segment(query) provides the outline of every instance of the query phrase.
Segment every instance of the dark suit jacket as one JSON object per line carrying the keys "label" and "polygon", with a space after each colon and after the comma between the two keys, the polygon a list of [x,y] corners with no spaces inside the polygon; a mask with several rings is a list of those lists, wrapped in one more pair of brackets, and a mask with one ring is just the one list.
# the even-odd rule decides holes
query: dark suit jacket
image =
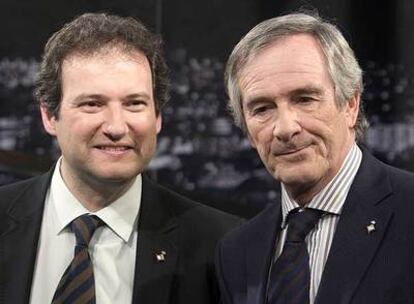
{"label": "dark suit jacket", "polygon": [[[316,304],[392,304],[407,304],[414,303],[414,175],[383,164],[364,150],[362,163],[349,192],[342,214],[338,223],[328,258],[324,270],[316,299]],[[266,209],[255,218],[224,237],[217,247],[216,264],[223,303],[258,304],[264,303],[270,261],[273,256],[275,241],[280,230],[281,216],[280,201]],[[368,234],[367,227],[372,219],[376,221],[376,230]]]}
{"label": "dark suit jacket", "polygon": [[[191,201],[156,184],[144,177],[143,182],[141,208],[139,221],[135,280],[133,294],[133,303],[146,304],[216,303],[218,294],[214,271],[214,250],[217,240],[239,221],[235,218],[213,209]],[[51,172],[42,176],[0,188],[0,304],[17,304],[28,303],[30,294],[43,211],[45,196],[50,183]],[[154,254],[162,250],[166,251],[166,262],[157,262]]]}

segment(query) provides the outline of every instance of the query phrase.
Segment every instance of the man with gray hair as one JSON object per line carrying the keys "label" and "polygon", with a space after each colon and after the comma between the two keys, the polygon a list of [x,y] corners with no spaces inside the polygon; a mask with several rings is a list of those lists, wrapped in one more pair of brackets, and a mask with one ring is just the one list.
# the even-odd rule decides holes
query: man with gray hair
{"label": "man with gray hair", "polygon": [[252,29],[235,47],[228,61],[225,80],[230,99],[229,104],[236,122],[245,132],[270,174],[281,183],[281,196],[256,217],[222,239],[217,248],[216,265],[223,303],[244,304],[267,304],[398,303],[414,303],[414,254],[414,223],[411,217],[413,213],[414,181],[413,174],[388,166],[376,159],[363,147],[358,144],[367,125],[362,109],[361,94],[363,90],[362,72],[353,52],[339,30],[333,25],[316,16],[302,13],[294,13],[264,21]]}

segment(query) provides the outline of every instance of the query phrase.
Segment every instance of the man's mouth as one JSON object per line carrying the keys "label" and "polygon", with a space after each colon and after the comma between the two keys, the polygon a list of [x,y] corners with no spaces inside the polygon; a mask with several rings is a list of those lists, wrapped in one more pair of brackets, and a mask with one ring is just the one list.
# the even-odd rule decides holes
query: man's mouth
{"label": "man's mouth", "polygon": [[300,152],[308,147],[309,146],[303,146],[295,148],[291,149],[275,151],[273,154],[276,156],[287,156],[295,154],[299,152]]}
{"label": "man's mouth", "polygon": [[98,149],[108,151],[124,151],[130,149],[130,147],[126,146],[97,146]]}
{"label": "man's mouth", "polygon": [[94,147],[105,153],[115,155],[120,155],[132,149],[132,146],[126,145],[98,145]]}

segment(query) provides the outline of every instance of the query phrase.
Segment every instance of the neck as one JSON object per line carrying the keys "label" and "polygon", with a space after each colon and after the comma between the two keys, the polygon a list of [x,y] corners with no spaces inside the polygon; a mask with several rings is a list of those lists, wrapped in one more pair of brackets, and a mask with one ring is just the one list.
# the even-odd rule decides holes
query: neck
{"label": "neck", "polygon": [[289,195],[300,207],[304,207],[305,206],[312,200],[314,196],[318,193],[325,187],[327,183],[317,183],[316,185],[308,186],[310,185],[303,186],[305,185],[284,185],[286,190]]}

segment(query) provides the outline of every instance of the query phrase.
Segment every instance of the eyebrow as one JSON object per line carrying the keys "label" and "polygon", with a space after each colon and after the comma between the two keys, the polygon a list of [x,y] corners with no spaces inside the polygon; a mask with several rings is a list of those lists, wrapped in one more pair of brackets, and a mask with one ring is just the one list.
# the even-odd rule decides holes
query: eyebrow
{"label": "eyebrow", "polygon": [[293,96],[298,95],[316,95],[320,96],[324,94],[324,90],[322,88],[315,86],[305,86],[291,91],[290,90],[289,95]]}
{"label": "eyebrow", "polygon": [[[76,96],[74,100],[76,102],[83,101],[81,100],[88,99],[106,100],[110,99],[106,96],[101,94],[81,94],[77,96]],[[122,99],[127,99],[142,98],[146,100],[150,100],[151,98],[148,94],[144,93],[134,93],[126,96]]]}
{"label": "eyebrow", "polygon": [[151,96],[146,93],[135,93],[133,94],[128,95],[124,98],[127,99],[142,98],[147,100],[151,100]]}
{"label": "eyebrow", "polygon": [[271,99],[265,96],[256,96],[252,98],[245,101],[245,103],[242,103],[243,107],[250,111],[251,110],[257,105],[262,103],[271,102]]}
{"label": "eyebrow", "polygon": [[81,101],[85,99],[105,99],[105,96],[100,94],[81,94],[77,96],[74,99],[74,101]]}
{"label": "eyebrow", "polygon": [[[309,85],[311,86],[306,86],[295,89],[287,92],[287,96],[308,95],[314,95],[321,96],[324,94],[324,90],[321,88],[317,86]],[[245,101],[244,103],[248,109],[259,103],[266,102],[273,99],[267,96],[261,95],[257,95],[259,96],[254,96],[251,98],[243,100]]]}

